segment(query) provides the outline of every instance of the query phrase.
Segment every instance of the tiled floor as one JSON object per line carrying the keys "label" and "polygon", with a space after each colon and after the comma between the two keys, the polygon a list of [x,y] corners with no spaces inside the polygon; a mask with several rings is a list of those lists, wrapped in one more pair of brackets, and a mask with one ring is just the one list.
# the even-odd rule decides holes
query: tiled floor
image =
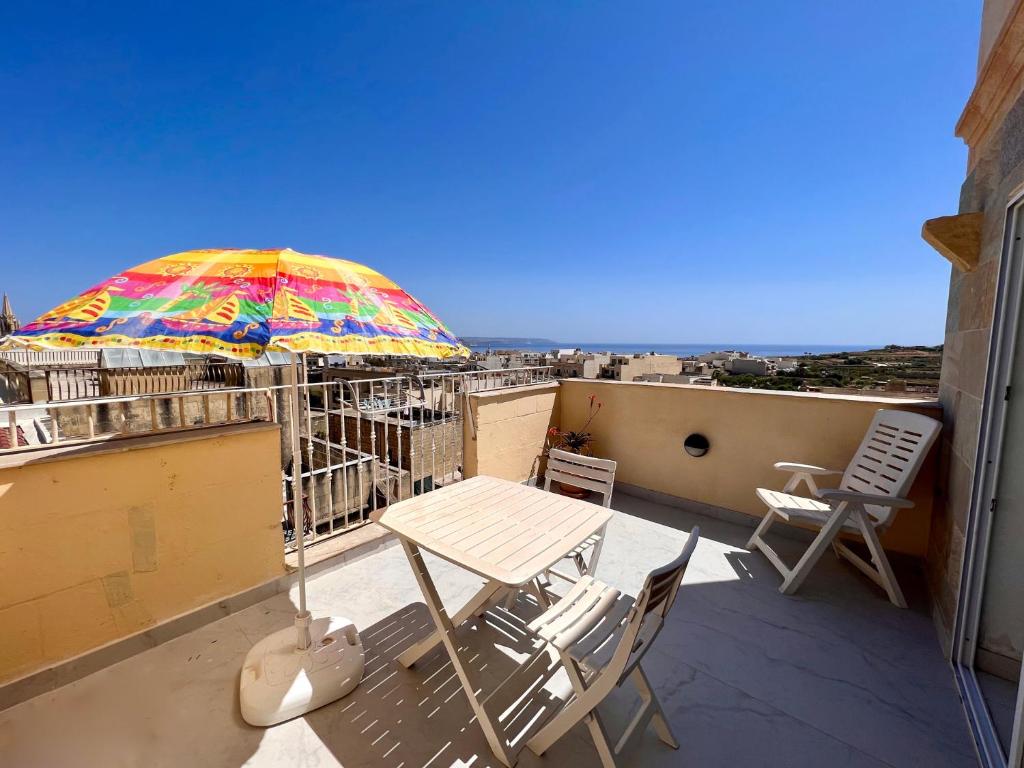
{"label": "tiled floor", "polygon": [[[741,548],[750,530],[620,494],[598,576],[633,593],[647,570],[677,555],[692,525],[702,527],[702,540],[673,613],[645,663],[682,747],[674,752],[648,733],[621,764],[629,766],[972,766],[976,762],[949,668],[942,658],[914,573],[900,573],[913,608],[903,611],[890,606],[870,582],[828,555],[796,598],[778,594],[778,576],[762,557]],[[244,725],[238,714],[238,673],[247,648],[266,633],[290,625],[294,606],[283,594],[60,689],[0,713],[0,764],[7,766],[402,766],[486,766],[495,764],[443,652],[436,652],[408,671],[391,659],[428,628],[429,619],[401,548],[394,546],[317,577],[308,586],[313,615],[342,614],[357,621],[367,653],[366,677],[353,695],[304,717],[264,731]],[[496,616],[465,629],[465,640],[483,649],[476,663],[494,678],[504,675],[524,648],[508,621]],[[578,728],[541,759],[524,750],[520,766],[599,766],[585,728]],[[431,560],[444,599],[461,603],[479,586],[475,577]],[[624,687],[608,709],[613,724],[631,703]],[[799,545],[780,538],[778,548],[792,556]]]}

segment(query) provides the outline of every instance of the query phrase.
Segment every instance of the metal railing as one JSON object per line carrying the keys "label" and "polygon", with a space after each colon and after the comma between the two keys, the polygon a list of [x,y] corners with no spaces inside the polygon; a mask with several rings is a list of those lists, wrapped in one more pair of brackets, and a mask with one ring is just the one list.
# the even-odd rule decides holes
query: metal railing
{"label": "metal railing", "polygon": [[[19,369],[21,363],[0,361],[0,386],[21,393],[27,402],[29,395],[28,379],[30,375],[45,378],[48,402],[54,402],[134,395],[157,394],[243,387],[246,382],[245,367],[236,362],[210,362],[202,360],[191,361],[182,365],[109,367],[70,365],[59,367],[34,367],[27,370]],[[427,386],[439,386],[439,381],[453,381],[448,387],[460,392],[486,391],[548,382],[553,379],[550,365],[524,368],[421,374],[400,374],[423,382]],[[17,351],[3,354],[12,355],[24,354]],[[19,402],[10,398],[4,402]]]}
{"label": "metal railing", "polygon": [[6,361],[0,359],[0,403],[8,404],[31,402],[31,394],[29,374],[17,366]]}
{"label": "metal railing", "polygon": [[60,350],[45,350],[35,351],[24,349],[0,351],[0,359],[20,365],[30,367],[76,366],[93,367],[99,366],[100,352],[96,350],[80,350],[76,349]]}
{"label": "metal railing", "polygon": [[180,365],[149,367],[136,366],[107,368],[103,367],[78,367],[46,368],[39,372],[45,376],[49,402],[56,402],[114,396],[156,394],[242,387],[244,380],[244,368],[240,363],[210,362],[199,360]]}
{"label": "metal railing", "polygon": [[548,383],[554,380],[552,366],[532,366],[518,368],[423,374],[415,377],[423,382],[450,379],[456,382],[452,385],[460,392],[478,392]]}
{"label": "metal railing", "polygon": [[[509,371],[462,372],[347,380],[309,381],[306,373],[300,373],[298,413],[294,413],[291,384],[126,395],[0,407],[0,430],[6,430],[6,440],[0,443],[0,454],[39,447],[81,444],[151,433],[192,429],[249,421],[272,421],[281,425],[280,458],[282,498],[282,529],[286,551],[295,549],[295,523],[291,494],[293,473],[298,470],[302,497],[304,536],[307,546],[367,522],[375,512],[393,502],[462,480],[464,459],[463,424],[469,394],[551,381],[550,369],[520,369]],[[299,468],[294,467],[290,437],[293,419],[298,419],[300,442]]]}
{"label": "metal railing", "polygon": [[[227,389],[216,392],[188,393],[97,398],[89,400],[39,404],[22,404],[0,407],[0,430],[5,430],[8,447],[0,447],[0,455],[21,450],[85,444],[141,435],[190,429],[256,420],[265,420],[274,413],[265,389]],[[254,396],[262,397],[266,404],[260,409]]]}
{"label": "metal railing", "polygon": [[[300,383],[302,465],[300,478],[303,491],[304,533],[308,545],[368,520],[376,511],[396,501],[460,480],[463,466],[462,408],[453,394],[453,383],[437,382],[430,389],[407,375],[381,378]],[[283,481],[284,521],[287,548],[294,549],[294,520],[290,514],[292,467],[289,461]]]}

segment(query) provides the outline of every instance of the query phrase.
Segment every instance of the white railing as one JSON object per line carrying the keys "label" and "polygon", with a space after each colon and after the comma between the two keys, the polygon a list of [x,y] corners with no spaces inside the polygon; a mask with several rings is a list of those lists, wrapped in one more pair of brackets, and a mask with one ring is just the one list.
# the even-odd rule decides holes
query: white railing
{"label": "white railing", "polygon": [[[299,383],[300,484],[302,489],[304,536],[307,546],[367,522],[375,511],[396,501],[463,479],[463,422],[470,393],[550,382],[551,368],[538,368],[383,377],[376,379],[310,381],[304,378]],[[0,443],[0,454],[66,445],[78,445],[148,434],[196,429],[249,421],[273,421],[281,425],[282,527],[286,550],[295,549],[295,522],[290,501],[294,468],[291,447],[293,400],[291,384],[109,397],[0,407],[0,427],[8,438]],[[38,432],[42,439],[28,440]]]}
{"label": "white railing", "polygon": [[98,367],[100,359],[100,352],[96,350],[86,350],[70,349],[68,350],[14,350],[0,351],[0,359],[28,367],[46,367],[71,365],[93,367]]}
{"label": "white railing", "polygon": [[430,373],[414,377],[428,385],[434,381],[454,381],[453,386],[460,392],[478,392],[548,383],[553,381],[553,366],[532,366],[527,367],[504,369],[489,369],[465,372]]}
{"label": "white railing", "polygon": [[[158,395],[111,397],[88,400],[34,404],[19,404],[0,407],[0,429],[5,430],[10,448],[0,447],[0,454],[42,448],[84,444],[140,435],[192,429],[261,419],[254,414],[252,396],[260,395],[268,399],[269,389],[228,389],[216,391],[166,393]],[[18,435],[29,426],[38,429],[38,423],[51,425],[39,441]],[[272,420],[272,403],[267,399],[267,413]]]}

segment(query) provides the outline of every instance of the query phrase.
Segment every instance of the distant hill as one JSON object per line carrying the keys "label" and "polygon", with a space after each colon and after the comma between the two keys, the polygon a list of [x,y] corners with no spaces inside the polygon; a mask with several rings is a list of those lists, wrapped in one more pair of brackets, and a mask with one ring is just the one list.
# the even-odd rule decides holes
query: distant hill
{"label": "distant hill", "polygon": [[558,347],[558,342],[549,339],[543,338],[507,337],[480,337],[464,336],[460,338],[464,344],[471,346],[483,346],[495,348],[514,348],[519,345],[549,345],[553,347]]}

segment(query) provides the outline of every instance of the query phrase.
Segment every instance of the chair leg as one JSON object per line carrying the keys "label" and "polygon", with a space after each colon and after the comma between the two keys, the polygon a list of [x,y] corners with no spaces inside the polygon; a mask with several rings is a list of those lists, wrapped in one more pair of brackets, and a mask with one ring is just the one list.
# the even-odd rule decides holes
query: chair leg
{"label": "chair leg", "polygon": [[591,551],[589,559],[585,564],[586,572],[580,575],[589,575],[594,576],[598,565],[604,542],[607,537],[607,523],[599,532],[599,536]]}
{"label": "chair leg", "polygon": [[[679,749],[679,744],[672,731],[656,694],[640,664],[638,664],[630,676],[638,690],[645,707],[652,707],[651,721],[656,733],[661,741],[674,749]],[[623,738],[629,738],[627,733]]]}
{"label": "chair leg", "polygon": [[779,592],[787,595],[792,594],[798,589],[816,563],[838,534],[851,511],[848,504],[844,502],[837,507],[830,518],[821,529],[818,535],[796,565],[785,578]]}
{"label": "chair leg", "polygon": [[586,562],[581,553],[576,553],[571,558],[580,576],[584,576],[587,575],[588,570]]}
{"label": "chair leg", "polygon": [[551,603],[547,596],[545,589],[538,578],[532,581],[531,581],[528,588],[531,593],[536,597],[541,608],[545,610],[551,607]]}
{"label": "chair leg", "polygon": [[608,739],[607,731],[596,709],[585,717],[586,724],[595,744],[603,768],[617,768],[615,756]]}
{"label": "chair leg", "polygon": [[510,589],[504,600],[504,609],[511,613],[518,595],[518,589]]}
{"label": "chair leg", "polygon": [[524,585],[517,589],[511,588],[504,600],[504,609],[511,613],[517,598],[520,591],[528,592],[536,598],[541,608],[545,610],[551,606],[551,602],[547,595],[545,587],[538,578]]}
{"label": "chair leg", "polygon": [[907,604],[903,594],[873,525],[866,518],[867,514],[861,511],[857,515],[857,520],[863,536],[879,574],[881,582],[891,602],[897,607],[906,608]]}
{"label": "chair leg", "polygon": [[752,550],[756,548],[759,540],[768,530],[774,522],[776,518],[774,510],[769,508],[765,516],[759,524],[745,545],[747,549]]}

